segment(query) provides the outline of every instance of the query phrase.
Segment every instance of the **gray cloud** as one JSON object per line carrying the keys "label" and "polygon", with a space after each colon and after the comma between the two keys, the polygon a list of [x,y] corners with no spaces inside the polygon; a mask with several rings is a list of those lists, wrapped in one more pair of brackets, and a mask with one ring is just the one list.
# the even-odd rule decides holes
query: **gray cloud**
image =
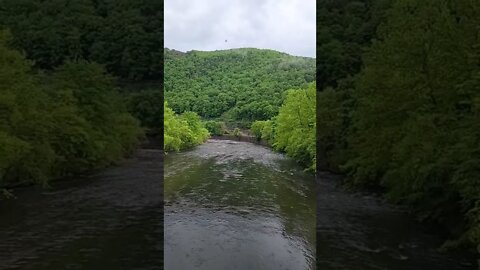
{"label": "gray cloud", "polygon": [[182,51],[197,50],[217,50],[244,47],[266,48],[280,51],[295,55],[315,57],[316,20],[315,15],[315,0],[165,0],[165,47]]}

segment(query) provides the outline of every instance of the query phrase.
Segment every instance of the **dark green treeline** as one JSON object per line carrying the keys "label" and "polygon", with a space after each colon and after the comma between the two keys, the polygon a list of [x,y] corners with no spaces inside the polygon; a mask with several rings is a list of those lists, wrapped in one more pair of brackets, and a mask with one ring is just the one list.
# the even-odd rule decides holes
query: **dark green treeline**
{"label": "dark green treeline", "polygon": [[0,186],[8,186],[23,183],[36,183],[47,184],[51,179],[108,165],[129,153],[135,148],[142,134],[138,121],[128,114],[111,76],[110,77],[100,65],[83,61],[66,62],[49,74],[33,72],[31,64],[23,55],[7,46],[9,41],[8,32],[0,32]]}
{"label": "dark green treeline", "polygon": [[178,113],[192,111],[204,118],[211,119],[220,119],[224,121],[243,123],[248,127],[253,120],[266,120],[278,114],[278,110],[285,97],[286,89],[304,87],[307,83],[315,81],[315,59],[311,58],[291,56],[277,51],[247,48],[211,52],[193,51],[185,53],[165,48],[165,98],[173,110]]}
{"label": "dark green treeline", "polygon": [[277,115],[268,120],[262,121],[255,121],[251,126],[251,131],[258,139],[262,139],[269,143],[275,149],[284,152],[312,170],[316,170],[316,82],[310,84],[304,89],[291,89],[287,90],[287,95]]}
{"label": "dark green treeline", "polygon": [[201,144],[206,141],[210,134],[208,130],[206,129],[204,124],[198,115],[194,112],[187,111],[177,116],[172,109],[168,107],[168,105],[165,101],[164,106],[164,149],[166,152],[171,151],[178,151],[189,148]]}
{"label": "dark green treeline", "polygon": [[28,60],[32,60],[34,69],[50,71],[68,61],[85,60],[103,65],[108,73],[115,77],[123,97],[126,101],[128,110],[141,121],[142,126],[150,128],[158,128],[162,126],[163,72],[163,1],[151,0],[77,0],[73,1],[63,0],[0,0],[0,27],[10,30],[13,36],[12,47],[24,53]]}
{"label": "dark green treeline", "polygon": [[[438,0],[362,1],[327,1],[318,7],[319,24],[319,82],[324,90],[318,94],[318,125],[319,167],[347,173],[347,184],[370,188],[381,189],[391,201],[407,205],[416,212],[421,220],[434,222],[441,225],[451,233],[451,240],[445,244],[480,244],[480,2],[476,0]],[[353,51],[363,51],[363,55],[349,53]]]}
{"label": "dark green treeline", "polygon": [[127,155],[137,146],[144,133],[144,128],[159,128],[163,125],[162,88],[163,26],[162,1],[148,0],[81,0],[77,1],[57,0],[0,0],[0,26],[1,31],[0,57],[0,186],[12,186],[21,183],[39,183],[46,184],[52,179],[110,165]]}
{"label": "dark green treeline", "polygon": [[163,1],[151,0],[78,0],[74,1],[60,0],[0,0],[0,25],[9,29],[13,35],[13,46],[19,50],[24,51],[28,59],[34,60],[34,66],[43,69],[51,69],[62,64],[67,60],[84,59],[104,65],[109,72],[125,80],[161,79],[162,72],[163,34]]}

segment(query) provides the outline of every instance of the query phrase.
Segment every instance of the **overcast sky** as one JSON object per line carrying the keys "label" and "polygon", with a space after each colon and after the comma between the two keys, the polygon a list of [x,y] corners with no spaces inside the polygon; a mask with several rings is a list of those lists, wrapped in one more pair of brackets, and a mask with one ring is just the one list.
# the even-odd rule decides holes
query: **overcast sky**
{"label": "overcast sky", "polygon": [[315,57],[316,18],[315,13],[315,0],[165,0],[164,10],[165,14],[165,47],[182,51],[197,50],[216,50],[245,47],[266,48],[285,52],[293,55]]}

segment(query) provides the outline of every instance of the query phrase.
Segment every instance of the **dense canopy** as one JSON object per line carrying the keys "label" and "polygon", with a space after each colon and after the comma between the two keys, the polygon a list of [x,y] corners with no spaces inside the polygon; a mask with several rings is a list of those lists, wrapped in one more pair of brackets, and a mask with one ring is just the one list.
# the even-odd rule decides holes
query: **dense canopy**
{"label": "dense canopy", "polygon": [[5,186],[31,182],[47,184],[49,180],[70,174],[83,172],[90,169],[109,165],[130,152],[136,147],[142,134],[137,121],[128,113],[116,88],[112,77],[99,65],[84,61],[66,62],[49,74],[38,74],[32,70],[32,65],[22,54],[8,46],[11,38],[9,32],[3,31],[0,36],[0,186]]}
{"label": "dense canopy", "polygon": [[287,96],[283,104],[279,110],[279,114],[271,119],[266,121],[257,121],[252,124],[251,130],[258,139],[262,139],[268,142],[276,149],[284,152],[312,169],[316,168],[316,83],[310,83],[306,89],[291,89],[287,91]]}
{"label": "dense canopy", "polygon": [[[318,133],[319,163],[321,167],[342,171],[348,174],[348,184],[383,190],[391,201],[406,204],[423,220],[433,221],[443,226],[458,243],[480,243],[480,110],[480,37],[478,27],[480,23],[480,2],[467,0],[408,0],[394,1],[388,6],[386,1],[347,1],[343,7],[368,9],[363,13],[379,16],[345,16],[345,20],[359,19],[359,23],[377,31],[364,31],[366,39],[361,42],[366,49],[363,58],[353,57],[355,61],[361,60],[361,64],[354,70],[340,68],[346,63],[344,57],[333,60],[331,67],[338,67],[345,72],[334,75],[323,74],[334,81],[321,83],[325,88],[319,95]],[[337,0],[321,8],[324,21],[322,32],[338,32],[339,22],[326,19],[330,13],[333,17],[343,9],[326,8]],[[341,36],[329,39],[331,44],[337,42],[338,52],[349,51],[354,44],[348,36]],[[343,25],[340,32],[351,29]]]}
{"label": "dense canopy", "polygon": [[105,65],[108,71],[125,80],[161,79],[162,70],[163,36],[163,1],[151,0],[79,0],[75,1],[61,0],[50,1],[38,0],[0,0],[0,26],[10,29],[13,34],[13,42],[16,48],[25,52],[28,59],[34,60],[35,67],[46,69],[52,69],[68,61],[83,59]]}
{"label": "dense canopy", "polygon": [[194,111],[204,118],[217,118],[221,117],[228,121],[241,121],[266,120],[278,114],[278,110],[284,99],[286,90],[303,86],[315,80],[315,59],[291,56],[277,51],[245,48],[211,52],[193,51],[185,53],[165,48],[165,98],[175,112],[180,113],[187,111]]}

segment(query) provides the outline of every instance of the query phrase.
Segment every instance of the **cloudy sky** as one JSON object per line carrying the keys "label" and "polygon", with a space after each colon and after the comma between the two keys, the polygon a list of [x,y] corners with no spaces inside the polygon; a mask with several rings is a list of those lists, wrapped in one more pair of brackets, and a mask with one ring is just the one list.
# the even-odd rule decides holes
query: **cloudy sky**
{"label": "cloudy sky", "polygon": [[197,50],[216,50],[245,47],[266,48],[285,52],[293,55],[315,57],[316,20],[315,15],[315,0],[165,0],[164,12],[165,28],[165,47],[182,51]]}

